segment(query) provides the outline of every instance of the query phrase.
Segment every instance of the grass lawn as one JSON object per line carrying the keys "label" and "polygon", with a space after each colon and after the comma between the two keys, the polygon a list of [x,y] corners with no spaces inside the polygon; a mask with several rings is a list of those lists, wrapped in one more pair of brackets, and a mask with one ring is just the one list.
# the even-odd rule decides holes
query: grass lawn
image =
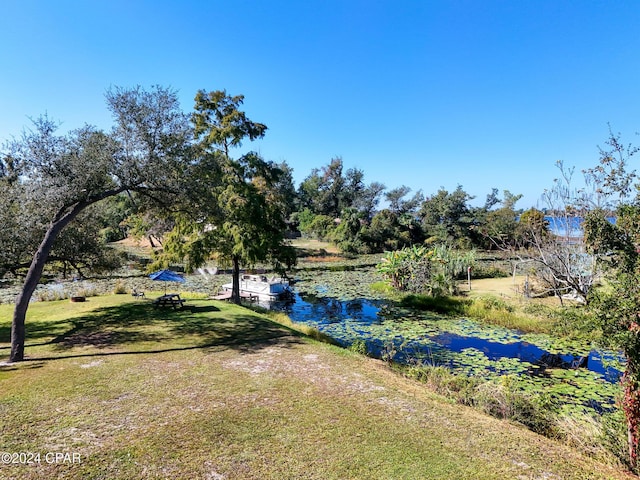
{"label": "grass lawn", "polygon": [[[522,275],[518,275],[515,279],[511,276],[507,277],[479,279],[472,279],[472,289],[469,293],[467,282],[460,282],[459,287],[461,292],[473,298],[478,296],[489,295],[522,303],[532,303],[551,306],[559,306],[559,301],[555,296],[525,298],[522,293],[524,288],[526,277]],[[569,300],[567,303],[572,304]]]}
{"label": "grass lawn", "polygon": [[[180,311],[154,309],[149,302],[116,295],[90,298],[86,303],[52,302],[32,304],[28,320],[27,362],[0,365],[0,452],[32,452],[41,456],[33,465],[0,464],[0,479],[373,479],[575,479],[628,478],[623,472],[600,464],[560,444],[522,428],[451,403],[389,370],[383,363],[309,339],[249,310],[220,302],[189,300],[190,308]],[[8,359],[11,306],[0,304],[0,363]],[[56,462],[48,452],[70,454]]]}

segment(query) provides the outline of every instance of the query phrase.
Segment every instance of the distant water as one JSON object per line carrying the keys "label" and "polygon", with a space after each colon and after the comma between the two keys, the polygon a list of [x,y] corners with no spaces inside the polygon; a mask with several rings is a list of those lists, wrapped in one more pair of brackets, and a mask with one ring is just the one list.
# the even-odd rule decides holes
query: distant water
{"label": "distant water", "polygon": [[564,217],[544,216],[549,225],[550,231],[556,235],[578,237],[583,235],[582,224],[584,219],[581,217]]}
{"label": "distant water", "polygon": [[[560,236],[579,237],[583,236],[582,224],[585,218],[581,217],[564,217],[544,216],[549,225],[550,231],[556,235]],[[615,224],[615,217],[607,217],[607,220],[613,224]]]}

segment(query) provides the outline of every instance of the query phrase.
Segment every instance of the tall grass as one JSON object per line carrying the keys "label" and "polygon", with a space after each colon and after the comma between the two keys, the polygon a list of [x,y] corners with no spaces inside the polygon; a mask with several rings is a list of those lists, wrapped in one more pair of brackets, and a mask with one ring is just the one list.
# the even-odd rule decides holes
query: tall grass
{"label": "tall grass", "polygon": [[496,325],[525,332],[546,333],[551,333],[553,324],[547,319],[521,312],[512,305],[496,297],[490,296],[481,296],[466,301],[464,305],[464,314],[471,317],[480,319]]}
{"label": "tall grass", "polygon": [[512,305],[496,297],[490,296],[483,296],[471,298],[464,298],[447,296],[437,297],[414,294],[401,298],[401,305],[422,310],[434,311],[442,314],[471,317],[492,324],[525,332],[542,333],[552,333],[554,324],[547,318],[522,312]]}
{"label": "tall grass", "polygon": [[90,286],[83,286],[85,287],[78,288],[72,291],[70,288],[58,289],[44,289],[36,291],[34,296],[37,301],[46,302],[64,300],[73,297],[85,297],[85,298],[97,296],[98,294],[97,290]]}
{"label": "tall grass", "polygon": [[524,391],[518,388],[510,376],[505,376],[497,381],[487,381],[455,374],[448,367],[431,365],[415,365],[411,366],[395,364],[392,367],[407,377],[418,380],[432,390],[460,404],[476,408],[494,417],[517,422],[542,435],[560,440],[604,463],[628,466],[628,452],[626,448],[626,435],[625,420],[621,410],[595,417],[588,414],[564,413],[548,396]]}
{"label": "tall grass", "polygon": [[551,437],[556,436],[554,425],[554,414],[555,408],[547,397],[540,395],[532,395],[517,388],[515,383],[511,381],[509,376],[502,377],[499,381],[486,381],[476,378],[453,374],[447,367],[426,365],[426,366],[398,367],[405,375],[425,383],[436,392],[454,400],[458,403],[474,407],[494,417],[516,421],[526,426],[533,431]]}
{"label": "tall grass", "polygon": [[292,330],[299,332],[315,340],[325,343],[335,345],[339,345],[336,340],[314,327],[300,323],[293,322],[286,314],[272,311],[258,307],[251,307],[251,309],[267,316],[273,321]]}

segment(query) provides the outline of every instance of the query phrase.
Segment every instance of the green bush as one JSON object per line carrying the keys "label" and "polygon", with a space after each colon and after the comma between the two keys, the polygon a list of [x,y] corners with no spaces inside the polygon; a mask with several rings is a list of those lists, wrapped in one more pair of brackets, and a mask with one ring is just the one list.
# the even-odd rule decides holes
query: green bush
{"label": "green bush", "polygon": [[365,341],[361,339],[357,339],[350,345],[349,349],[354,352],[363,355],[367,355],[368,352],[366,343]]}
{"label": "green bush", "polygon": [[585,337],[595,339],[600,335],[600,331],[593,327],[596,323],[593,317],[593,313],[582,306],[566,306],[554,309],[552,316],[554,333],[564,336],[573,337]]}
{"label": "green bush", "polygon": [[[474,279],[495,278],[505,278],[510,276],[510,273],[504,269],[494,266],[487,266],[480,264],[482,263],[477,262],[474,267],[472,271],[472,276]],[[458,279],[467,279],[466,274],[462,276],[459,276]]]}
{"label": "green bush", "polygon": [[125,284],[122,280],[117,280],[114,286],[113,293],[116,294],[123,294],[127,293],[127,288]]}
{"label": "green bush", "polygon": [[457,290],[457,283],[456,278],[472,266],[475,260],[475,251],[469,251],[464,253],[452,249],[446,245],[437,245],[430,247],[413,245],[396,251],[386,252],[381,261],[376,267],[378,272],[391,282],[394,287],[401,291],[428,294],[432,296],[442,296],[455,294]]}
{"label": "green bush", "polygon": [[451,297],[434,297],[426,295],[416,294],[412,294],[404,297],[400,302],[402,306],[424,311],[434,311],[438,313],[449,314],[464,314],[465,310],[465,306],[468,302],[467,300],[463,300]]}

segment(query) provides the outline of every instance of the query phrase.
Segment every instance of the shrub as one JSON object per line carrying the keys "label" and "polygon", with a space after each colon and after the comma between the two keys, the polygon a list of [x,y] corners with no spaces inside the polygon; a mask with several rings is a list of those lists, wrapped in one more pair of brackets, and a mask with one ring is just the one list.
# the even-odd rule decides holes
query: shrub
{"label": "shrub", "polygon": [[123,294],[127,293],[127,289],[126,286],[122,280],[117,280],[115,283],[113,291],[114,294]]}
{"label": "shrub", "polygon": [[593,327],[596,323],[591,312],[582,306],[565,306],[554,310],[553,315],[553,320],[554,332],[560,335],[567,336],[583,336],[596,337],[600,333],[598,329]]}
{"label": "shrub", "polygon": [[385,253],[381,261],[377,266],[377,271],[390,281],[393,286],[399,290],[415,293],[426,293],[433,296],[453,295],[457,289],[456,277],[467,270],[475,261],[475,252],[462,253],[454,250],[445,245],[437,245],[431,248],[415,245],[399,250]]}
{"label": "shrub", "polygon": [[554,413],[556,409],[549,398],[543,395],[522,391],[516,387],[512,377],[507,375],[501,378],[500,383],[486,382],[479,386],[474,397],[475,406],[495,417],[516,421],[526,426],[533,431],[548,436],[555,436]]}
{"label": "shrub", "polygon": [[357,339],[349,346],[349,350],[362,355],[367,355],[368,351],[367,346],[365,341],[361,339]]}
{"label": "shrub", "polygon": [[609,413],[604,413],[601,417],[602,422],[600,432],[599,441],[606,449],[609,452],[625,466],[630,467],[631,465],[629,454],[627,425],[625,415],[623,410],[616,410]]}
{"label": "shrub", "polygon": [[[485,266],[478,262],[475,266],[472,271],[472,275],[474,279],[495,278],[504,278],[510,276],[510,273],[503,269],[495,266]],[[460,277],[459,275],[458,279],[465,279],[467,275]]]}

